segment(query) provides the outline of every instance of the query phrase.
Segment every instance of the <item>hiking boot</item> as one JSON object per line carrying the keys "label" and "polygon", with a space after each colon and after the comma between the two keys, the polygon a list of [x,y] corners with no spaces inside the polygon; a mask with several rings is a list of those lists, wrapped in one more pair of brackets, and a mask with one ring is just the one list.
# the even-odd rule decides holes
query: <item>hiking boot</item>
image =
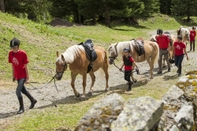
{"label": "hiking boot", "polygon": [[34,107],[37,102],[38,101],[34,99],[34,100],[31,101],[31,104],[29,108],[30,109],[34,108]]}
{"label": "hiking boot", "polygon": [[127,91],[131,91],[131,90],[133,83],[134,82],[129,82],[128,84],[129,86],[127,90]]}
{"label": "hiking boot", "polygon": [[162,71],[158,71],[157,74],[162,74]]}
{"label": "hiking boot", "polygon": [[20,107],[18,112],[16,113],[19,114],[20,114],[24,113],[24,108],[22,107]]}
{"label": "hiking boot", "polygon": [[31,102],[31,104],[29,108],[30,109],[34,108],[34,107],[37,102],[37,101],[28,91],[24,93],[29,99]]}
{"label": "hiking boot", "polygon": [[23,97],[18,97],[20,107],[18,112],[17,113],[17,114],[21,114],[25,111],[24,110]]}

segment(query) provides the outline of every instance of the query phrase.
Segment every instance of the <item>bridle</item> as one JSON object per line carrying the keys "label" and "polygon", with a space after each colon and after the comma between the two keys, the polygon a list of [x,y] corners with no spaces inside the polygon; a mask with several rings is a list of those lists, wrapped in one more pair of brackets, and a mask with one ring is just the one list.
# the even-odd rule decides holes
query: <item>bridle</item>
{"label": "bridle", "polygon": [[109,56],[109,59],[114,61],[117,57],[118,55],[117,48],[116,47],[118,43],[114,46],[115,50],[114,53],[116,54],[113,56]]}
{"label": "bridle", "polygon": [[64,72],[67,65],[66,62],[63,66],[63,70],[60,72],[59,73],[56,68],[56,74],[55,76],[57,76],[58,75],[59,77],[59,74],[62,76]]}

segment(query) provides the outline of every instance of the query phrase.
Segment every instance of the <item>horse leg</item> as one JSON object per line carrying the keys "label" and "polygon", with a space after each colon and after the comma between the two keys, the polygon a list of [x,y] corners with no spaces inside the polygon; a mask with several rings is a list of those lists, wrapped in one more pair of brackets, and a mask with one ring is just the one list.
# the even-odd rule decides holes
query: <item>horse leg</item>
{"label": "horse leg", "polygon": [[135,84],[137,81],[138,80],[133,77],[133,72],[131,75],[132,82],[133,81]]}
{"label": "horse leg", "polygon": [[[109,77],[108,68],[108,64],[107,64],[102,67],[102,68],[105,74],[106,84],[105,92],[106,90],[107,92],[109,87],[108,83]],[[106,61],[106,63],[107,63],[107,62]]]}
{"label": "horse leg", "polygon": [[151,58],[147,59],[147,61],[149,65],[150,69],[149,74],[149,78],[152,79],[153,79],[153,71],[154,65],[154,61],[153,57],[149,57]]}
{"label": "horse leg", "polygon": [[76,79],[77,74],[74,74],[72,71],[71,73],[71,86],[76,97],[80,97],[80,95],[75,88],[75,84],[74,83]]}
{"label": "horse leg", "polygon": [[93,88],[95,81],[96,78],[93,71],[90,71],[89,74],[91,78],[92,82],[90,88],[90,90],[88,94],[92,95],[93,89]]}
{"label": "horse leg", "polygon": [[83,93],[82,98],[85,98],[86,92],[85,87],[86,89],[86,81],[87,77],[86,73],[83,73],[82,78],[83,76],[83,83],[82,81],[83,89]]}
{"label": "horse leg", "polygon": [[[138,82],[136,81],[138,80],[134,78],[133,73],[132,71],[131,78],[134,83]],[[136,64],[134,64],[133,69],[136,67],[137,67]]]}

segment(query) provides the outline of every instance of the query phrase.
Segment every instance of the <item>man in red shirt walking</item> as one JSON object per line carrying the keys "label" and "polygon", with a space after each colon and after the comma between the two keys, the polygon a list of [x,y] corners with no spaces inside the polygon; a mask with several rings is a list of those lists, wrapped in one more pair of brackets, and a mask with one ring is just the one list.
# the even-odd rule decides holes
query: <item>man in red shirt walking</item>
{"label": "man in red shirt walking", "polygon": [[28,58],[26,52],[22,50],[19,50],[20,41],[18,39],[14,38],[10,41],[10,45],[11,49],[9,52],[8,58],[8,62],[12,64],[12,67],[13,81],[17,80],[18,85],[17,86],[16,90],[16,94],[18,98],[20,106],[19,111],[18,110],[17,114],[20,114],[24,112],[24,108],[23,99],[21,92],[27,96],[30,100],[31,101],[31,105],[30,105],[29,109],[32,109],[37,102],[37,100],[32,97],[30,93],[29,93],[24,85],[26,83],[28,83],[29,77],[27,65],[29,61],[28,62]]}
{"label": "man in red shirt walking", "polygon": [[170,64],[168,59],[169,55],[170,40],[167,35],[165,35],[164,36],[163,31],[162,29],[158,29],[157,32],[158,35],[156,36],[156,40],[159,47],[159,53],[160,51],[159,56],[158,65],[159,69],[157,73],[157,74],[161,74],[162,72],[162,56],[164,56],[164,58],[167,62],[168,70],[169,73],[171,70]]}
{"label": "man in red shirt walking", "polygon": [[196,29],[193,25],[192,30],[190,30],[190,51],[192,51],[192,47],[194,52],[195,50],[195,41],[196,33]]}

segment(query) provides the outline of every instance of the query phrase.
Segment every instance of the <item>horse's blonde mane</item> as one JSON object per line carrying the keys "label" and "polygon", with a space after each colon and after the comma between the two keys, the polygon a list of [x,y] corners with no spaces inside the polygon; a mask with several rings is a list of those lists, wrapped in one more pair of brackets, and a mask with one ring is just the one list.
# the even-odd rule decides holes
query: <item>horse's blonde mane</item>
{"label": "horse's blonde mane", "polygon": [[63,55],[66,62],[67,63],[72,63],[77,56],[81,54],[79,53],[84,50],[83,46],[81,45],[74,45],[68,48],[67,49],[62,55]]}
{"label": "horse's blonde mane", "polygon": [[[118,55],[122,56],[123,50],[125,47],[130,48],[131,52],[133,52],[133,42],[131,41],[122,41],[124,42],[120,42],[113,44],[111,44],[111,47],[115,53],[116,52]],[[117,53],[116,51],[117,49]]]}

